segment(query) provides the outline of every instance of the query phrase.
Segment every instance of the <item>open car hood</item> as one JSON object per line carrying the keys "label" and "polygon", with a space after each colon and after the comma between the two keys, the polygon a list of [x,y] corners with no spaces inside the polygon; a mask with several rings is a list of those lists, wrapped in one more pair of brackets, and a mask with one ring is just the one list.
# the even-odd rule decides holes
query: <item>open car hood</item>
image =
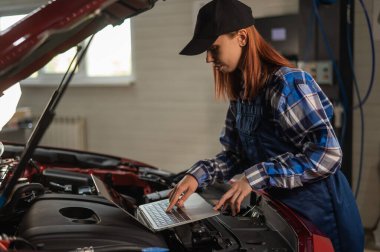
{"label": "open car hood", "polygon": [[26,17],[0,34],[0,96],[4,91],[15,83],[26,78],[49,62],[56,55],[67,50],[103,28],[109,24],[116,25],[120,24],[126,19],[152,8],[157,0],[77,0],[73,1],[61,0],[50,1],[50,2],[36,10]]}

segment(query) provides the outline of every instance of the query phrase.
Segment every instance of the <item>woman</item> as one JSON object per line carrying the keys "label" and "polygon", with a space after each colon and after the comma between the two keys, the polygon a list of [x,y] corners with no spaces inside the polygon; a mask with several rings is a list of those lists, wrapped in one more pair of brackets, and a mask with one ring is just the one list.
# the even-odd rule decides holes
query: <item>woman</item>
{"label": "woman", "polygon": [[184,202],[198,187],[205,187],[216,180],[227,181],[234,175],[242,173],[242,178],[234,183],[215,206],[216,210],[229,205],[233,215],[239,214],[241,201],[254,190],[264,189],[273,197],[285,204],[313,223],[332,240],[335,251],[363,251],[363,230],[358,210],[349,185],[340,170],[342,153],[330,121],[333,115],[333,108],[327,97],[309,74],[299,69],[295,68],[263,39],[254,27],[254,19],[250,8],[236,0],[213,0],[199,10],[193,39],[189,43],[180,53],[186,55],[195,55],[206,51],[206,63],[213,63],[214,69],[216,96],[229,98],[230,103],[223,131],[220,140],[224,148],[215,158],[198,161],[188,172],[186,176],[177,184],[170,194],[168,212],[174,205],[182,206]]}

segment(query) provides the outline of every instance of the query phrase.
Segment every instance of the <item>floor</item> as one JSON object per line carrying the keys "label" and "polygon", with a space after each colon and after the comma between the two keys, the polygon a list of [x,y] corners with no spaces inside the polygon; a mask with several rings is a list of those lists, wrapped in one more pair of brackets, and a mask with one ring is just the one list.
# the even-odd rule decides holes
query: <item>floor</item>
{"label": "floor", "polygon": [[366,250],[365,248],[364,252],[380,252],[380,248],[375,244],[374,238],[372,230],[365,230],[365,244]]}

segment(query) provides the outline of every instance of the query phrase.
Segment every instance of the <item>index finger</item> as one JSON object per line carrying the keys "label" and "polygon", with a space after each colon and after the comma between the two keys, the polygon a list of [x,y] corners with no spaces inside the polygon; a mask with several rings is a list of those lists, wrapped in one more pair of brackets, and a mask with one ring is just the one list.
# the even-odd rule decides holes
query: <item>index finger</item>
{"label": "index finger", "polygon": [[169,192],[167,198],[168,196],[169,200],[170,202],[171,200],[172,195],[175,190],[175,188],[174,188]]}
{"label": "index finger", "polygon": [[170,212],[172,208],[173,208],[175,204],[176,205],[178,201],[180,196],[183,192],[177,189],[173,194],[172,192],[171,198],[169,200],[169,205],[167,209],[166,208],[166,212]]}
{"label": "index finger", "polygon": [[224,204],[226,200],[224,199],[220,199],[216,205],[215,205],[213,209],[216,210],[217,210],[224,205]]}
{"label": "index finger", "polygon": [[225,201],[231,197],[231,194],[233,194],[232,190],[229,190],[229,191],[225,193],[222,197],[214,207],[215,210],[217,210],[222,206],[224,205]]}
{"label": "index finger", "polygon": [[184,195],[178,200],[178,205],[181,207],[183,207],[185,201],[190,197],[193,192],[192,190],[188,189]]}

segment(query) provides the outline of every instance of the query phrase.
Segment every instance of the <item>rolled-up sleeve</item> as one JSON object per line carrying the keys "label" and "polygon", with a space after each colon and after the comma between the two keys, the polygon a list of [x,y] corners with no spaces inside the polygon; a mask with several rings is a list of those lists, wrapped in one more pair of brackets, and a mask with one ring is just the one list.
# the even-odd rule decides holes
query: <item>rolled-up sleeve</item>
{"label": "rolled-up sleeve", "polygon": [[220,136],[220,141],[224,149],[213,158],[201,160],[194,164],[187,172],[192,175],[197,179],[199,187],[204,187],[215,182],[215,181],[222,182],[227,181],[240,171],[241,173],[241,159],[239,153],[241,146],[237,133],[235,129],[235,116],[232,104],[230,104],[227,114],[224,126]]}

